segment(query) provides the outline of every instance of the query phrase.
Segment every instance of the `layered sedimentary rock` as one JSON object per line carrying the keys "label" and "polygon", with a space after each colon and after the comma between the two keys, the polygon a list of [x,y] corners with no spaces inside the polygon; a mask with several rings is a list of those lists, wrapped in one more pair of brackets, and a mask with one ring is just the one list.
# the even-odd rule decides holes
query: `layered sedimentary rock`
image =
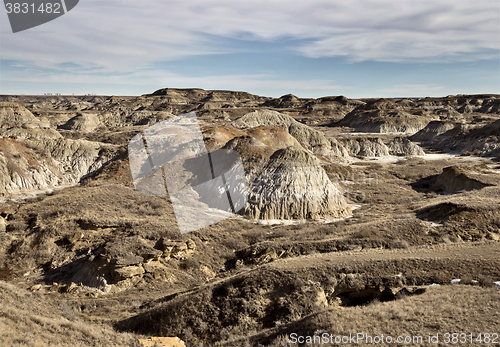
{"label": "layered sedimentary rock", "polygon": [[77,131],[86,132],[90,132],[96,129],[101,124],[96,114],[79,114],[66,122],[61,128],[63,129]]}
{"label": "layered sedimentary rock", "polygon": [[340,126],[344,126],[352,128],[359,132],[380,133],[404,133],[413,134],[424,128],[432,119],[429,115],[412,114],[406,111],[386,109],[387,105],[384,105],[384,109],[356,109],[344,117],[338,124]]}
{"label": "layered sedimentary rock", "polygon": [[384,144],[380,138],[355,138],[353,139],[344,139],[339,141],[342,145],[347,151],[350,156],[375,157],[389,156],[389,151],[388,147]]}
{"label": "layered sedimentary rock", "polygon": [[27,192],[41,190],[51,187],[63,186],[78,183],[81,178],[97,170],[113,157],[117,150],[117,146],[82,140],[61,139],[57,140],[43,140],[33,139],[22,141],[10,138],[1,138],[0,143],[0,194]]}
{"label": "layered sedimentary rock", "polygon": [[444,150],[459,150],[461,154],[492,157],[500,157],[500,120],[498,120],[484,125],[464,124],[457,125],[456,127],[442,134],[431,142],[434,148]]}
{"label": "layered sedimentary rock", "polygon": [[262,170],[251,175],[251,181],[249,201],[245,210],[246,214],[253,218],[260,219],[283,219],[281,220],[331,217],[336,218],[350,216],[350,210],[341,192],[329,179],[316,158],[304,150],[296,147],[288,147],[276,151]]}
{"label": "layered sedimentary rock", "polygon": [[413,141],[429,141],[442,134],[454,128],[456,124],[451,122],[443,121],[431,121],[426,127],[422,129],[418,132],[409,138]]}
{"label": "layered sedimentary rock", "polygon": [[426,154],[423,149],[414,143],[409,140],[408,138],[397,137],[391,141],[387,146],[391,155],[404,156],[421,156]]}
{"label": "layered sedimentary rock", "polygon": [[302,147],[313,152],[313,153],[327,157],[335,157],[342,153],[337,151],[335,147],[333,149],[331,143],[322,132],[320,132],[312,128],[297,121],[290,116],[276,111],[266,110],[262,110],[249,113],[230,123],[229,125],[238,128],[251,128],[259,126],[274,126],[282,128],[285,130],[299,142]]}
{"label": "layered sedimentary rock", "polygon": [[29,110],[22,106],[12,102],[0,102],[0,127],[3,129],[15,127],[30,128],[37,128],[41,127],[40,120],[33,115]]}

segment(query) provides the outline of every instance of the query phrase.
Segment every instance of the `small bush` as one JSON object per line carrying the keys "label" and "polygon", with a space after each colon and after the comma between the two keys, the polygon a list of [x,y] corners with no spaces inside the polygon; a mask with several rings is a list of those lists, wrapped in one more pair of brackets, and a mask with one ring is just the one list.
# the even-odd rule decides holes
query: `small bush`
{"label": "small bush", "polygon": [[243,238],[244,236],[248,241],[250,244],[254,244],[260,242],[264,240],[265,233],[261,230],[251,230],[243,234]]}
{"label": "small bush", "polygon": [[246,247],[246,243],[244,241],[233,238],[228,238],[222,241],[222,243],[227,247],[230,249],[237,250],[241,249]]}
{"label": "small bush", "polygon": [[405,240],[395,239],[397,240],[392,241],[389,246],[390,249],[408,249],[409,247],[409,243]]}
{"label": "small bush", "polygon": [[200,266],[199,260],[195,258],[187,258],[189,259],[185,259],[181,264],[180,267],[185,270],[194,269],[198,269]]}
{"label": "small bush", "polygon": [[482,275],[478,277],[478,284],[482,287],[490,288],[492,287],[496,287],[496,285],[491,277]]}

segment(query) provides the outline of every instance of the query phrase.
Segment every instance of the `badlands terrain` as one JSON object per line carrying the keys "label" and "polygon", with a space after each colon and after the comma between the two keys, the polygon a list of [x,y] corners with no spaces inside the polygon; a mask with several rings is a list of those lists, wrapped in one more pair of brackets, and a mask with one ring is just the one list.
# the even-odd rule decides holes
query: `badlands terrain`
{"label": "badlands terrain", "polygon": [[[500,95],[461,95],[438,98],[350,99],[339,95],[307,100],[290,94],[275,99],[242,92],[168,88],[138,97],[100,96],[0,96],[0,346],[145,346],[149,337],[179,337],[186,346],[294,346],[289,334],[346,336],[362,333],[374,336],[440,336],[440,346],[446,333],[470,333],[475,339],[460,345],[481,345],[476,338],[500,333]],[[136,134],[157,123],[194,110],[208,151],[233,149],[242,157],[249,200],[236,216],[182,235],[169,197],[141,195],[135,188],[129,164],[128,143]]]}

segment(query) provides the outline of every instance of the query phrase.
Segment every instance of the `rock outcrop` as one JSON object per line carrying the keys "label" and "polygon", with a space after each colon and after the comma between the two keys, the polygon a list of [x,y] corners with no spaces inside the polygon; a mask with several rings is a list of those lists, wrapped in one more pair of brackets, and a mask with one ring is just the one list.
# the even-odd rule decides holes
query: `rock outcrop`
{"label": "rock outcrop", "polygon": [[79,114],[66,122],[61,128],[63,129],[84,132],[90,132],[96,129],[101,124],[96,114],[90,114],[86,113],[84,114]]}
{"label": "rock outcrop", "polygon": [[431,117],[423,115],[412,114],[401,110],[388,110],[384,108],[389,106],[385,105],[381,108],[364,110],[365,109],[356,109],[344,117],[337,125],[353,128],[358,132],[379,133],[402,133],[413,134],[424,128],[432,119]]}
{"label": "rock outcrop", "polygon": [[32,128],[40,128],[40,123],[39,119],[32,114],[29,110],[22,106],[16,103],[12,102],[0,102],[0,126],[2,129],[14,127],[19,127],[27,129]]}
{"label": "rock outcrop", "polygon": [[454,128],[456,125],[455,123],[444,121],[431,121],[426,127],[422,129],[418,132],[410,137],[410,140],[415,141],[429,141],[442,134]]}
{"label": "rock outcrop", "polygon": [[463,191],[478,190],[488,186],[490,186],[490,184],[483,182],[482,183],[480,179],[481,175],[475,174],[473,170],[452,166],[444,168],[442,173],[437,176],[434,188],[442,190],[447,192],[454,193]]}
{"label": "rock outcrop", "polygon": [[380,138],[367,138],[362,137],[358,138],[350,139],[339,140],[339,141],[347,151],[350,156],[373,157],[381,157],[389,155],[389,151],[388,147],[384,144]]}
{"label": "rock outcrop", "polygon": [[461,124],[437,137],[430,143],[434,148],[442,150],[459,150],[461,154],[500,158],[500,120],[499,120],[483,125]]}
{"label": "rock outcrop", "polygon": [[249,200],[244,212],[255,219],[280,219],[285,220],[296,219],[323,218],[327,217],[340,218],[350,215],[350,210],[341,192],[329,179],[316,158],[302,149],[293,147],[287,147],[274,153],[265,167],[260,171],[252,175]]}
{"label": "rock outcrop", "polygon": [[229,125],[239,129],[251,128],[261,126],[273,126],[282,128],[297,140],[300,145],[316,154],[328,157],[335,157],[340,153],[334,150],[331,143],[322,132],[317,131],[306,125],[300,123],[290,116],[276,111],[266,110],[262,110],[249,113],[230,123]]}
{"label": "rock outcrop", "polygon": [[29,110],[22,106],[11,102],[0,102],[0,136],[5,137],[11,137],[25,139],[44,139],[49,140],[62,138],[62,135],[54,129],[51,128],[50,122],[46,119],[40,119],[34,116]]}
{"label": "rock outcrop", "polygon": [[402,156],[421,156],[426,154],[423,149],[414,143],[409,140],[410,139],[400,137],[396,137],[395,139],[390,142],[387,146],[391,155]]}
{"label": "rock outcrop", "polygon": [[114,156],[117,150],[117,146],[82,140],[59,139],[55,140],[45,140],[31,139],[22,141],[10,138],[2,138],[0,142],[0,194],[12,193],[14,194],[42,190],[52,187],[63,186],[78,183],[80,179],[99,169]]}
{"label": "rock outcrop", "polygon": [[186,347],[185,343],[179,338],[177,337],[151,337],[147,339],[138,339],[138,340],[142,347]]}

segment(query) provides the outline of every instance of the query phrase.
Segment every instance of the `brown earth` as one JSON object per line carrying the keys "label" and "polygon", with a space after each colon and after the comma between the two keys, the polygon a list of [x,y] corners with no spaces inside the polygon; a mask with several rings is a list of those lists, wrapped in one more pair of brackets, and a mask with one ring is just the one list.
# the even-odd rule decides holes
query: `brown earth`
{"label": "brown earth", "polygon": [[[500,167],[498,160],[499,95],[452,96],[444,98],[351,100],[341,96],[305,100],[289,94],[277,99],[240,92],[169,88],[139,97],[0,96],[0,130],[0,178],[12,191],[3,190],[0,212],[0,342],[1,346],[138,346],[138,339],[179,336],[187,346],[292,346],[290,334],[358,334],[406,336],[453,333],[499,333],[500,292],[494,281],[500,281]],[[284,219],[304,217],[293,213],[293,208],[315,210],[308,192],[338,191],[343,199],[341,204],[318,203],[317,214],[275,225],[251,219],[244,213],[187,234],[180,234],[169,197],[141,196],[134,188],[128,160],[127,143],[138,132],[159,121],[195,109],[208,149],[231,148],[241,153],[246,171],[269,167],[278,181],[261,186],[263,195],[279,190],[282,195],[301,193],[302,198],[292,204],[263,199],[260,211],[284,211],[272,215]],[[422,149],[428,154],[452,149],[467,155],[434,157],[422,154]],[[328,216],[345,217],[347,207],[353,216],[327,222]],[[352,130],[377,132],[381,134],[352,134]],[[299,190],[295,178],[306,183]],[[461,279],[460,284],[449,284],[453,279]],[[378,160],[389,155],[390,161]]]}

